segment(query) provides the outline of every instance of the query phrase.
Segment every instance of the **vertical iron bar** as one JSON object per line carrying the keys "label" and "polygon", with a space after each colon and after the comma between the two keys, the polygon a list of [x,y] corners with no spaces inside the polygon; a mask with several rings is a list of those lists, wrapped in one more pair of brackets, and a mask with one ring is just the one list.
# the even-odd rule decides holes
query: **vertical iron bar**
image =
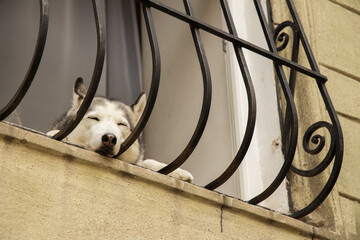
{"label": "vertical iron bar", "polygon": [[152,78],[149,95],[147,101],[144,111],[139,121],[136,126],[132,132],[125,140],[121,145],[119,152],[115,157],[116,158],[128,149],[137,139],[140,135],[146,124],[150,116],[154,106],[157,96],[159,86],[160,82],[161,64],[160,57],[160,52],[156,36],[155,26],[154,25],[151,10],[149,5],[143,2],[143,13],[148,35],[151,49],[153,66]]}
{"label": "vertical iron bar", "polygon": [[[286,176],[291,166],[294,156],[297,144],[298,130],[298,118],[295,105],[291,91],[287,82],[285,74],[282,67],[278,62],[274,61],[274,67],[278,76],[281,85],[283,90],[286,101],[291,112],[290,119],[290,126],[292,126],[290,133],[289,141],[290,143],[287,150],[286,149],[284,153],[285,157],[283,165],[280,170],[278,174],[270,185],[261,193],[255,197],[248,201],[248,202],[252,204],[256,204],[262,201],[271,195],[279,186]],[[266,18],[259,0],[254,0],[254,2],[260,21],[269,49],[269,50],[275,54],[277,54],[276,46],[273,40],[272,35],[266,21]]]}
{"label": "vertical iron bar", "polygon": [[[189,142],[185,148],[179,156],[175,160],[165,167],[159,170],[160,173],[167,174],[173,171],[182,165],[187,159],[191,154],[196,147],[201,137],[206,125],[210,111],[212,90],[211,82],[211,78],[210,71],[207,60],[205,50],[201,41],[200,31],[189,23],[194,42],[203,77],[203,98],[202,107],[199,119],[195,130]],[[183,0],[186,12],[189,16],[193,16],[193,11],[189,0]]]}
{"label": "vertical iron bar", "polygon": [[24,79],[17,91],[12,98],[8,103],[0,112],[0,121],[4,120],[7,117],[13,112],[20,103],[30,87],[40,64],[45,45],[47,36],[49,16],[49,4],[48,0],[40,0],[40,19],[38,36],[34,53],[31,62]]}
{"label": "vertical iron bar", "polygon": [[[252,139],[255,126],[256,116],[256,98],[253,84],[251,78],[242,49],[239,45],[232,41],[234,49],[239,65],[243,78],[247,94],[248,106],[248,119],[244,136],[240,147],[237,153],[232,162],[224,172],[216,179],[212,181],[212,182],[205,186],[205,188],[210,189],[214,189],[218,187],[228,180],[238,168],[245,156],[250,144]],[[228,4],[226,0],[220,0],[223,12],[230,35],[231,33],[237,39],[237,34],[235,25],[232,18],[230,10]]]}
{"label": "vertical iron bar", "polygon": [[105,47],[106,43],[105,36],[105,22],[101,5],[101,0],[92,0],[94,14],[96,27],[97,37],[97,51],[94,69],[91,82],[89,88],[85,97],[80,107],[72,120],[62,129],[55,135],[54,135],[52,139],[61,140],[71,133],[76,127],[82,119],[86,113],[95,95],[102,73],[105,55]]}

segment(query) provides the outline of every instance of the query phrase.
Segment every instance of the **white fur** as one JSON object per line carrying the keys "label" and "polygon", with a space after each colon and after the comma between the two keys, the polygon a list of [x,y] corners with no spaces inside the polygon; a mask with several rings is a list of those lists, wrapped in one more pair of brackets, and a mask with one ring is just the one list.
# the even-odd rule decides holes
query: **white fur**
{"label": "white fur", "polygon": [[[167,165],[165,164],[152,159],[147,159],[142,161],[141,161],[137,164],[140,166],[150,169],[154,171],[158,171]],[[186,181],[191,182],[193,181],[193,177],[192,174],[187,171],[180,168],[178,168],[169,174],[170,176]]]}

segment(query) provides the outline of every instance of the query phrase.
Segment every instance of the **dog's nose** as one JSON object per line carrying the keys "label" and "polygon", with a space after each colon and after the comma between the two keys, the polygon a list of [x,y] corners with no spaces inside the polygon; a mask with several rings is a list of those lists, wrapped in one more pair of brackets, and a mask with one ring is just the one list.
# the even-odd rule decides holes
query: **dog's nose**
{"label": "dog's nose", "polygon": [[105,146],[110,147],[114,147],[117,141],[117,139],[115,135],[111,134],[106,134],[102,136],[102,141]]}

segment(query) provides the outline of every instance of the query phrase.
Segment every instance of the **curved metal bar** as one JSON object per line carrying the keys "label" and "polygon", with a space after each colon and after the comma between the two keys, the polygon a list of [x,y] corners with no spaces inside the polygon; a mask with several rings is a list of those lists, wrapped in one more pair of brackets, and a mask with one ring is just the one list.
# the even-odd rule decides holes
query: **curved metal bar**
{"label": "curved metal bar", "polygon": [[[314,136],[312,136],[316,130],[317,130],[322,127],[324,127],[328,128],[329,132],[331,132],[331,125],[326,122],[318,122],[309,127],[308,129],[305,133],[303,139],[303,146],[306,152],[313,155],[317,154],[321,152],[325,145],[325,137],[322,136],[318,134]],[[310,141],[314,144],[318,145],[313,149],[310,148]]]}
{"label": "curved metal bar", "polygon": [[[256,116],[256,99],[254,87],[251,78],[246,62],[242,49],[237,44],[233,42],[234,49],[239,65],[243,78],[247,94],[248,106],[248,119],[244,136],[243,140],[237,153],[231,164],[228,167],[218,178],[212,181],[212,182],[205,186],[205,188],[210,189],[214,189],[218,187],[228,180],[234,173],[238,168],[244,158],[249,147],[251,142],[255,126]],[[221,0],[220,2],[229,32],[231,34],[235,37],[237,37],[237,33],[236,30],[227,1],[225,0]]]}
{"label": "curved metal bar", "polygon": [[[286,77],[282,67],[278,63],[274,62],[274,67],[278,76],[289,110],[289,114],[290,118],[289,120],[290,124],[289,146],[285,149],[284,154],[284,162],[279,172],[271,184],[261,193],[255,197],[247,202],[251,204],[256,204],[264,200],[272,194],[279,186],[286,176],[291,166],[294,156],[296,150],[298,133],[298,118],[296,109],[292,94],[289,86],[286,80]],[[273,53],[277,54],[276,46],[272,38],[268,27],[266,27],[267,22],[261,4],[259,0],[254,0],[254,2],[263,30],[269,49]]]}
{"label": "curved metal bar", "polygon": [[54,135],[52,139],[61,140],[71,133],[79,123],[83,117],[86,113],[95,95],[100,80],[104,62],[105,54],[105,43],[106,45],[105,36],[105,22],[103,14],[101,7],[101,0],[92,0],[94,14],[96,27],[97,37],[97,51],[94,69],[91,82],[89,88],[85,97],[83,101],[74,118],[62,129],[55,135]]}
{"label": "curved metal bar", "polygon": [[283,42],[282,45],[277,47],[277,51],[281,51],[286,48],[287,44],[288,46],[289,39],[289,35],[285,33],[281,33],[278,37],[278,39],[277,37],[278,41]]}
{"label": "curved metal bar", "polygon": [[324,101],[329,113],[331,119],[334,124],[332,128],[333,130],[333,134],[335,141],[335,146],[334,150],[335,154],[335,160],[334,158],[333,168],[329,177],[329,178],[324,187],[314,200],[308,205],[302,209],[290,214],[290,216],[296,218],[300,218],[312,212],[325,200],[332,190],[335,184],[340,173],[342,162],[344,146],[343,141],[343,136],[339,120],[336,114],[327,91],[325,85],[320,83],[319,85],[319,89],[323,97]]}
{"label": "curved metal bar", "polygon": [[[200,33],[198,29],[190,25],[190,27],[196,50],[202,73],[203,79],[203,98],[202,107],[199,119],[195,130],[189,142],[185,148],[179,156],[175,160],[165,167],[158,171],[160,173],[167,174],[173,171],[182,165],[188,158],[196,147],[202,135],[206,125],[210,111],[212,91],[211,78],[210,71],[206,56],[205,50],[201,41]],[[184,0],[184,6],[187,14],[193,17],[193,11],[189,0]]]}
{"label": "curved metal bar", "polygon": [[159,86],[160,82],[161,64],[160,57],[160,52],[157,40],[156,35],[155,29],[151,12],[149,5],[143,2],[143,13],[147,30],[148,35],[151,49],[153,66],[152,79],[149,94],[145,108],[143,113],[139,121],[136,126],[132,132],[125,140],[121,145],[119,152],[114,158],[118,157],[120,155],[128,149],[137,139],[140,135],[146,124],[150,116],[154,106],[157,96]]}
{"label": "curved metal bar", "polygon": [[[281,45],[277,47],[277,51],[281,51],[285,49],[287,47],[290,38],[288,34],[284,32],[282,34],[281,31],[285,28],[290,26],[295,36],[296,29],[293,22],[289,21],[284,21],[286,22],[283,22],[276,27],[274,31],[274,39],[276,39],[280,42],[282,42],[282,44]],[[295,40],[295,37],[294,38]]]}
{"label": "curved metal bar", "polygon": [[40,17],[39,30],[35,50],[31,62],[24,79],[20,86],[12,98],[4,108],[0,112],[0,121],[4,120],[7,117],[13,112],[20,103],[30,87],[40,64],[46,41],[48,28],[49,14],[49,4],[48,0],[40,0]]}
{"label": "curved metal bar", "polygon": [[[326,88],[324,82],[317,78],[315,78],[320,92],[322,97],[333,126],[332,126],[335,145],[334,153],[335,157],[332,170],[328,180],[324,187],[318,195],[309,205],[302,209],[297,211],[290,215],[295,218],[300,218],[308,214],[317,208],[326,198],[329,194],[333,188],[339,175],[342,163],[343,153],[344,149],[343,136],[339,119],[338,119],[337,115]],[[299,27],[299,35],[310,65],[313,70],[320,73],[320,71],[313,54],[296,11],[293,3],[291,0],[287,0],[287,4],[295,24]]]}
{"label": "curved metal bar", "polygon": [[[292,165],[291,170],[295,173],[299,175],[307,177],[311,177],[315,176],[319,174],[326,169],[332,160],[334,156],[334,149],[335,141],[333,135],[332,125],[326,122],[321,121],[314,124],[308,129],[304,135],[303,140],[303,146],[306,152],[313,155],[320,153],[325,145],[325,138],[319,135],[311,136],[317,129],[323,127],[327,128],[331,136],[331,142],[329,151],[322,162],[314,168],[310,170],[303,170],[299,169]],[[286,48],[289,41],[289,36],[285,33],[279,33],[286,27],[291,27],[293,34],[293,38],[292,61],[296,62],[298,61],[299,45],[299,35],[297,27],[298,25],[293,22],[289,21],[285,21],[277,26],[274,32],[274,39],[281,41],[281,38],[285,39],[283,43],[277,47],[278,52]],[[296,74],[295,70],[291,68],[289,84],[292,92],[294,94]],[[288,113],[288,109],[286,109],[285,124],[285,133],[289,128],[287,125]],[[315,149],[310,149],[309,145],[311,139],[312,144],[313,143],[318,145]],[[287,139],[287,136],[284,137]]]}
{"label": "curved metal bar", "polygon": [[[319,129],[324,127],[328,130],[330,134],[331,140],[330,146],[326,155],[322,161],[317,166],[310,170],[305,170],[299,169],[292,165],[291,168],[292,171],[297,174],[306,177],[312,177],[317,175],[324,171],[328,167],[332,160],[335,154],[335,134],[333,126],[327,122],[321,121],[312,125],[305,133],[303,139],[303,146],[306,152],[312,155],[316,155],[322,151],[325,145],[325,137],[318,135],[312,136],[315,131]],[[318,145],[314,149],[310,149],[309,142],[311,142]]]}

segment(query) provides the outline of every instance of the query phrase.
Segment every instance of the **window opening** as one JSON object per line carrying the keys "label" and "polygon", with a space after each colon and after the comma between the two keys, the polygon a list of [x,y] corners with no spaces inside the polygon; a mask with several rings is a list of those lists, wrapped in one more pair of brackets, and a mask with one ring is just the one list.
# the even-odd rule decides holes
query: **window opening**
{"label": "window opening", "polygon": [[[255,92],[250,73],[244,55],[244,50],[253,52],[273,61],[275,72],[286,101],[286,133],[284,137],[288,144],[284,144],[284,163],[277,175],[269,186],[261,193],[246,202],[253,204],[257,204],[265,200],[278,188],[290,169],[303,177],[311,177],[320,173],[333,162],[331,172],[327,182],[318,195],[305,207],[288,215],[297,218],[302,217],[310,213],[321,204],[333,188],[340,171],[343,154],[343,141],[341,127],[325,85],[327,78],[321,74],[292,1],[286,0],[287,6],[291,14],[291,27],[296,33],[303,48],[310,66],[310,69],[299,64],[294,59],[290,60],[278,55],[279,50],[276,46],[269,24],[265,16],[260,0],[253,0],[260,21],[267,44],[267,49],[254,44],[238,37],[229,6],[226,0],[220,0],[221,8],[228,32],[200,20],[192,13],[190,0],[184,0],[185,13],[172,8],[155,0],[139,0],[142,6],[147,31],[150,44],[153,65],[152,70],[152,79],[146,107],[140,120],[131,134],[122,144],[119,154],[123,153],[139,136],[147,123],[155,104],[160,83],[161,56],[152,14],[153,10],[159,11],[189,25],[197,51],[200,65],[203,73],[204,95],[202,108],[198,124],[189,142],[181,154],[171,163],[159,172],[166,174],[182,165],[197,146],[206,125],[211,96],[210,79],[210,69],[207,67],[205,53],[201,47],[202,43],[198,32],[206,32],[231,43],[234,49],[243,78],[248,100],[248,117],[245,132],[237,154],[223,173],[204,186],[208,189],[213,190],[225,183],[237,170],[246,155],[253,136],[256,118],[257,105]],[[313,155],[317,154],[323,150],[325,138],[315,133],[319,129],[327,130],[331,140],[330,148],[323,161],[314,170],[300,170],[292,166],[292,162],[296,148],[302,148],[297,144],[298,132],[298,117],[292,91],[284,71],[284,67],[290,68],[293,76],[298,72],[314,79],[317,85],[328,114],[330,121],[319,121],[314,123],[308,128],[303,137],[303,150]],[[77,125],[87,110],[94,96],[99,83],[104,64],[106,36],[105,31],[105,22],[100,0],[92,0],[97,39],[95,64],[88,92],[75,118],[53,137],[59,141],[67,136]],[[39,0],[40,14],[38,38],[31,63],[24,80],[16,93],[6,106],[0,110],[0,120],[4,120],[17,106],[22,100],[30,86],[42,59],[48,29],[49,5],[48,0]],[[281,35],[286,39],[286,35]]]}

